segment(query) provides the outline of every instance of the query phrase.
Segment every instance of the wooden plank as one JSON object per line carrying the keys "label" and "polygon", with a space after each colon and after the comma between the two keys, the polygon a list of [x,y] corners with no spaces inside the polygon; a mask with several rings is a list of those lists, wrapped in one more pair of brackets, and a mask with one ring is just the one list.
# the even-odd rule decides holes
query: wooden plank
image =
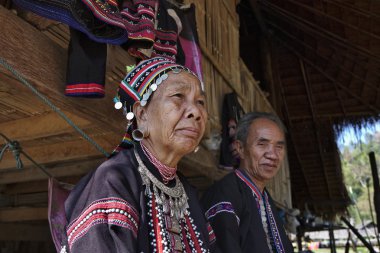
{"label": "wooden plank", "polygon": [[[122,120],[122,114],[114,109],[112,99],[115,94],[115,85],[106,85],[106,99],[92,99],[65,97],[64,94],[67,51],[58,45],[54,43],[46,36],[38,30],[18,17],[10,11],[0,6],[0,20],[7,20],[7,22],[0,22],[0,29],[3,34],[7,34],[7,36],[0,36],[0,58],[6,60],[8,64],[14,68],[22,75],[40,92],[50,98],[54,103],[59,108],[74,112],[80,116],[111,130],[121,133],[122,131],[120,124]],[[1,82],[1,76],[5,73],[9,73],[2,67],[0,67],[0,83],[9,87],[12,94],[17,95],[22,84],[18,82],[14,83],[5,83]],[[28,94],[32,97],[32,92]]]}
{"label": "wooden plank", "polygon": [[[39,164],[55,163],[73,160],[84,159],[94,157],[101,155],[100,151],[97,150],[94,146],[84,139],[79,139],[81,140],[76,140],[64,142],[59,142],[47,145],[35,146],[23,148],[21,142],[21,146],[23,149],[23,151],[27,153],[33,160]],[[100,136],[93,136],[93,139],[104,149],[108,152],[112,152],[113,149],[118,145],[121,140],[118,136],[111,134]],[[0,164],[0,170],[5,169],[9,169],[16,168],[16,163],[15,159],[11,153],[7,151],[4,155]],[[28,166],[32,165],[32,162],[28,160],[25,156],[21,155],[21,159],[24,165]]]}
{"label": "wooden plank", "polygon": [[35,224],[21,224],[16,222],[14,223],[0,223],[0,241],[50,241],[51,239],[49,226],[47,223]]}
{"label": "wooden plank", "polygon": [[[33,181],[27,182],[13,183],[5,185],[2,185],[2,187],[0,191],[1,194],[10,195],[17,195],[22,194],[35,193],[47,191],[48,187],[48,181],[46,177],[42,180]],[[56,178],[60,181],[70,184],[76,184],[82,176],[64,176],[66,177],[62,177]],[[63,166],[62,170],[66,169]],[[93,168],[97,167],[96,166],[96,165],[92,167]]]}
{"label": "wooden plank", "polygon": [[[81,176],[98,167],[101,163],[105,161],[105,157],[95,157],[89,160],[75,161],[68,163],[62,163],[47,165],[46,167],[47,171],[55,177],[58,178],[69,176]],[[47,176],[36,166],[31,167],[19,170],[13,170],[0,173],[0,184],[7,184],[25,182],[41,180],[47,180]]]}
{"label": "wooden plank", "polygon": [[[29,89],[23,93],[24,89],[19,89],[17,94],[13,94],[6,92],[2,92],[1,103],[6,105],[17,111],[21,112],[27,115],[27,116],[31,116],[38,115],[51,110],[50,108],[35,96],[31,96]],[[15,79],[5,79],[8,77],[5,75],[1,75],[1,83],[5,83],[9,84],[17,82]],[[1,85],[4,87],[5,85]]]}
{"label": "wooden plank", "polygon": [[[5,135],[12,140],[23,141],[56,135],[68,132],[71,133],[75,131],[66,121],[55,112],[51,112],[44,115],[35,116],[7,122],[0,124],[1,133]],[[91,122],[66,111],[63,112],[80,128],[84,129],[91,126]]]}
{"label": "wooden plank", "polygon": [[30,221],[47,220],[48,216],[48,211],[47,207],[19,207],[17,208],[0,209],[0,222],[15,222]]}
{"label": "wooden plank", "polygon": [[10,195],[3,195],[3,193],[0,197],[0,208],[7,207],[28,206],[34,206],[39,205],[39,206],[43,205],[47,205],[48,201],[48,194],[47,189],[46,187],[45,192],[33,193],[24,194]]}

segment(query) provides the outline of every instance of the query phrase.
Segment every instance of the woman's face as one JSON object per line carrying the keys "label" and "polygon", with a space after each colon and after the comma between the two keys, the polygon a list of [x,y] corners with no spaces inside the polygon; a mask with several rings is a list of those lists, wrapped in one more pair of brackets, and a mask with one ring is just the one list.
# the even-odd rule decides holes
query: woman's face
{"label": "woman's face", "polygon": [[204,133],[207,119],[207,114],[205,97],[198,79],[189,73],[183,71],[177,74],[169,72],[168,77],[153,94],[146,108],[144,124],[149,133],[148,140],[156,148],[170,152],[175,152],[182,155],[186,154],[194,150],[199,143]]}

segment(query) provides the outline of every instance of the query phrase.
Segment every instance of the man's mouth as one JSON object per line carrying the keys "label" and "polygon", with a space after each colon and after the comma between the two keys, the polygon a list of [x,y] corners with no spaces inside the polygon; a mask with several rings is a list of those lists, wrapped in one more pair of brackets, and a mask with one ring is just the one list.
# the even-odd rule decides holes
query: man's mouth
{"label": "man's mouth", "polygon": [[276,169],[278,167],[277,164],[267,163],[261,165],[268,168]]}

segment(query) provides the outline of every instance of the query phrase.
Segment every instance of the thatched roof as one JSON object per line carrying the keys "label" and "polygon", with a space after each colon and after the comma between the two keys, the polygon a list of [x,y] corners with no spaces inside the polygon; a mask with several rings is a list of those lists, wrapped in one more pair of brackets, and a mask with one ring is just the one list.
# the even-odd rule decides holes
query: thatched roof
{"label": "thatched roof", "polygon": [[[343,181],[339,156],[336,145],[334,127],[340,131],[346,124],[363,125],[379,118],[380,108],[380,5],[378,1],[362,0],[352,0],[348,1],[334,0],[315,1],[311,0],[267,0],[253,1],[241,1],[239,8],[241,27],[241,49],[243,58],[254,73],[265,73],[267,66],[272,66],[273,79],[262,76],[263,89],[270,93],[270,99],[283,118],[289,130],[289,156],[293,203],[302,209],[306,203],[314,212],[330,217],[345,210],[350,201]],[[256,58],[260,59],[256,62],[251,61]]]}

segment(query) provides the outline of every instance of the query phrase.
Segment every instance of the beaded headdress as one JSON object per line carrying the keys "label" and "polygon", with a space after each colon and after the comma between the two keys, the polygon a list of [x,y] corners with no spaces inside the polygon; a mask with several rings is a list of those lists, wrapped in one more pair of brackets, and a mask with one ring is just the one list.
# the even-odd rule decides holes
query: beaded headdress
{"label": "beaded headdress", "polygon": [[125,106],[131,106],[137,101],[141,101],[141,105],[145,106],[151,95],[158,87],[168,76],[167,74],[169,71],[178,72],[181,70],[184,70],[196,76],[191,70],[168,59],[163,57],[157,57],[142,61],[135,67],[131,70],[121,82],[119,86],[118,95],[121,103]]}

